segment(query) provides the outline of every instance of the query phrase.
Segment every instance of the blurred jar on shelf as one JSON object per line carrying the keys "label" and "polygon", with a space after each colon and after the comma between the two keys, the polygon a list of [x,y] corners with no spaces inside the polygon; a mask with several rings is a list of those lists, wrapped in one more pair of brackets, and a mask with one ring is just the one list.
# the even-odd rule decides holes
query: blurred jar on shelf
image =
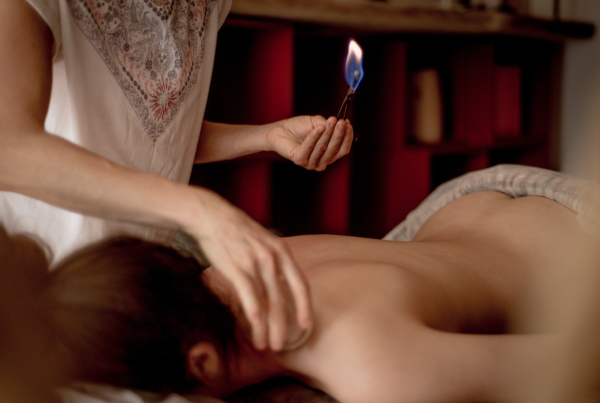
{"label": "blurred jar on shelf", "polygon": [[418,143],[431,145],[443,142],[443,109],[440,74],[438,70],[434,68],[425,68],[414,72],[411,74],[412,88],[412,115],[411,119],[412,125],[411,131],[413,139]]}

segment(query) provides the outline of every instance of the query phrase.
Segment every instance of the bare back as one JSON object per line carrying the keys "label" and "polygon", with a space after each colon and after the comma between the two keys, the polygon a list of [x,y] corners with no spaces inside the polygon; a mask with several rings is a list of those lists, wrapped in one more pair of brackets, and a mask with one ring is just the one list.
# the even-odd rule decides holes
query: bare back
{"label": "bare back", "polygon": [[[462,197],[448,205],[429,218],[411,243],[324,235],[288,238],[288,242],[311,282],[316,319],[315,333],[304,347],[283,357],[284,365],[307,376],[305,381],[345,401],[399,401],[403,397],[410,402],[425,395],[438,402],[449,396],[459,400],[475,400],[492,396],[498,387],[498,359],[511,356],[507,348],[515,341],[505,334],[529,302],[527,298],[551,270],[576,260],[591,241],[570,210],[550,200],[537,197],[514,198],[495,192],[482,192]],[[431,389],[432,382],[441,386]]]}

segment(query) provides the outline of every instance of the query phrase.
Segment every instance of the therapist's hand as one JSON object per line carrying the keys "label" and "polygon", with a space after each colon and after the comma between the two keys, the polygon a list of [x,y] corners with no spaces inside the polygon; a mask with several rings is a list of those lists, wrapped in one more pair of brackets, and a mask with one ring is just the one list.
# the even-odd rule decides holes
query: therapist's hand
{"label": "therapist's hand", "polygon": [[298,165],[309,170],[323,171],[326,167],[349,153],[353,142],[354,136],[353,128],[349,120],[337,120],[334,116],[327,119],[321,116],[299,116],[281,121],[277,126],[273,127],[269,134],[269,141],[274,151]]}
{"label": "therapist's hand", "polygon": [[[239,209],[232,205],[216,194],[209,192],[204,194],[203,200],[205,213],[201,224],[197,231],[191,231],[214,268],[224,275],[236,292],[243,311],[251,328],[252,338],[255,347],[261,350],[268,347],[278,352],[290,338],[289,332],[297,326],[287,326],[295,320],[302,329],[307,329],[312,322],[312,309],[307,281],[291,254],[287,245],[282,239],[275,236]],[[296,318],[287,318],[292,312],[296,312]]]}

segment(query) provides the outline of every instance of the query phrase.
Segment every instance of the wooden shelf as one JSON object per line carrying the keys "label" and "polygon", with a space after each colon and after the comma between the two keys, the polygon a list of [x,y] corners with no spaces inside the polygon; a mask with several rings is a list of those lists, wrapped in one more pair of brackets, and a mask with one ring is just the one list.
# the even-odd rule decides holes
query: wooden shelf
{"label": "wooden shelf", "polygon": [[420,7],[390,4],[382,2],[359,0],[237,0],[233,2],[231,13],[236,16],[266,18],[297,23],[305,23],[357,30],[383,33],[466,34],[483,34],[517,36],[551,40],[584,39],[594,36],[595,28],[593,24],[584,22],[547,20],[514,16],[506,13],[485,11],[449,10],[433,7]]}

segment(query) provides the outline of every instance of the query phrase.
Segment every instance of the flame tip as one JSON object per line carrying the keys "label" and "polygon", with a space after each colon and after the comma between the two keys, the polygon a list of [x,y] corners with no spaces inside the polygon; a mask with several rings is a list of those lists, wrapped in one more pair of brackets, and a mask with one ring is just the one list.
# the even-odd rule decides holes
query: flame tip
{"label": "flame tip", "polygon": [[362,62],[363,53],[362,49],[354,39],[351,39],[348,45],[348,51],[346,60],[345,71],[345,77],[347,82],[350,86],[353,91],[357,88],[361,80],[363,75]]}

